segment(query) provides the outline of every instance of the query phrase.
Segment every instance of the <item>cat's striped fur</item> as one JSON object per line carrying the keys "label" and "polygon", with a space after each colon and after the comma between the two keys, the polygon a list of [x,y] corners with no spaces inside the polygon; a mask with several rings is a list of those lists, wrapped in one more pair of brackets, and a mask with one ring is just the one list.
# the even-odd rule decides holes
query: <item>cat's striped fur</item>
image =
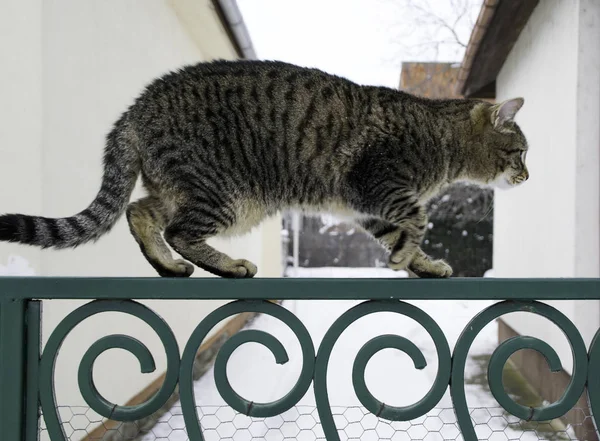
{"label": "cat's striped fur", "polygon": [[[145,256],[161,276],[190,276],[194,267],[187,261],[224,277],[252,277],[257,269],[250,261],[233,259],[208,245],[205,239],[218,234],[241,234],[281,209],[290,208],[342,212],[351,216],[390,251],[390,267],[409,268],[421,276],[450,276],[451,268],[443,261],[431,261],[419,248],[427,222],[424,203],[444,186],[460,179],[487,184],[498,182],[514,185],[528,178],[523,156],[528,144],[512,118],[524,102],[520,98],[497,105],[471,100],[428,100],[388,88],[359,85],[321,71],[278,62],[254,61],[219,61],[186,67],[153,81],[116,123],[108,136],[104,158],[104,174],[100,191],[90,206],[75,216],[59,219],[10,214],[0,216],[0,240],[54,248],[75,247],[104,235],[126,211],[130,229]],[[129,199],[139,174],[150,195],[129,205]],[[167,244],[187,260],[174,260]]]}

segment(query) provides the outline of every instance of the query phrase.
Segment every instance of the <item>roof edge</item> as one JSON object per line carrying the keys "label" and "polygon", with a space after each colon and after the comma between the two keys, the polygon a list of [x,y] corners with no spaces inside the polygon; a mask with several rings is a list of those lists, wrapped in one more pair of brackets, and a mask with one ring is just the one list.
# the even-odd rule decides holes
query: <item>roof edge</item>
{"label": "roof edge", "polygon": [[479,14],[473,30],[471,34],[458,76],[458,80],[456,86],[457,93],[461,95],[465,95],[466,84],[471,72],[471,70],[482,41],[495,14],[498,4],[500,0],[484,0]]}
{"label": "roof edge", "polygon": [[478,98],[495,96],[495,85],[497,77],[533,13],[540,0],[523,0],[515,1],[485,0],[468,44],[458,82],[458,91],[466,97],[473,97]]}

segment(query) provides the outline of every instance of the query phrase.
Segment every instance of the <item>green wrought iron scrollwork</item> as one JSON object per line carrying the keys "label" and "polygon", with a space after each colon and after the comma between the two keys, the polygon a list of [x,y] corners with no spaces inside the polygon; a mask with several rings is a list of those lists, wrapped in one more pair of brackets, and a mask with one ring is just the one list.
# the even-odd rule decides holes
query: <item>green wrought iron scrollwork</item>
{"label": "green wrought iron scrollwork", "polygon": [[585,344],[575,325],[563,314],[556,309],[544,303],[536,302],[504,301],[491,306],[480,313],[468,324],[459,338],[454,351],[451,382],[451,395],[459,427],[465,440],[469,441],[477,438],[468,410],[465,393],[464,372],[469,349],[475,338],[485,326],[495,319],[508,313],[522,311],[543,316],[557,325],[566,336],[571,348],[573,357],[573,371],[570,382],[562,397],[551,405],[541,408],[529,408],[515,403],[504,391],[502,383],[502,369],[511,354],[521,349],[534,349],[545,356],[552,370],[556,371],[562,368],[556,352],[545,343],[538,339],[522,336],[515,337],[501,344],[492,355],[488,369],[488,380],[492,393],[504,409],[513,415],[527,421],[546,421],[561,417],[574,407],[584,390],[587,378],[588,362]]}
{"label": "green wrought iron scrollwork", "polygon": [[256,417],[267,417],[279,415],[296,405],[309,389],[313,377],[315,353],[313,342],[307,329],[294,314],[279,305],[265,301],[235,301],[219,308],[207,316],[194,330],[183,352],[180,371],[180,393],[183,416],[190,440],[204,440],[196,412],[193,385],[193,362],[198,349],[211,329],[221,321],[233,315],[245,312],[256,312],[268,315],[280,320],[288,326],[296,336],[300,344],[302,353],[302,368],[298,380],[289,393],[275,402],[267,403],[255,403],[239,396],[232,388],[227,378],[226,369],[227,362],[235,349],[244,343],[255,342],[264,345],[274,354],[277,363],[282,364],[288,361],[287,353],[279,341],[271,335],[264,332],[251,330],[241,331],[226,342],[219,353],[215,362],[215,380],[221,396],[230,407],[246,415]]}
{"label": "green wrought iron scrollwork", "polygon": [[[552,372],[558,372],[562,370],[562,365],[558,356],[554,350],[546,343],[536,338],[524,336],[516,336],[505,341],[495,350],[490,359],[488,367],[488,381],[490,390],[494,397],[502,407],[513,415],[518,416],[522,419],[527,420],[532,420],[536,409],[523,406],[515,402],[508,395],[503,386],[502,377],[503,369],[511,355],[520,350],[525,349],[529,349],[537,351],[545,357]],[[549,407],[540,410],[535,420],[544,420],[543,414],[539,416],[539,413],[548,412]]]}
{"label": "green wrought iron scrollwork", "polygon": [[330,406],[327,389],[327,369],[333,347],[345,329],[361,317],[380,312],[392,312],[409,317],[424,327],[434,341],[438,358],[438,370],[434,383],[426,395],[418,402],[410,406],[396,407],[380,402],[369,392],[364,379],[365,368],[371,357],[382,349],[394,348],[409,354],[418,370],[427,366],[423,354],[416,346],[404,337],[393,335],[386,335],[374,338],[365,344],[359,352],[353,366],[353,384],[358,398],[369,411],[381,418],[398,421],[406,421],[423,415],[435,407],[447,389],[451,370],[451,357],[448,343],[441,329],[431,317],[419,308],[401,301],[367,301],[352,308],[337,319],[326,334],[319,349],[315,365],[314,389],[317,406],[323,430],[328,441],[340,441],[334,421]]}
{"label": "green wrought iron scrollwork", "polygon": [[466,402],[464,377],[466,361],[473,341],[486,325],[504,314],[521,311],[543,316],[560,328],[567,338],[573,355],[573,371],[569,385],[560,399],[548,406],[539,408],[525,407],[512,400],[503,387],[502,371],[510,356],[521,349],[532,349],[543,355],[552,371],[560,371],[562,367],[559,357],[547,343],[533,337],[519,336],[503,342],[493,353],[488,366],[488,380],[491,392],[500,405],[509,413],[524,420],[544,421],[561,417],[576,405],[587,384],[590,407],[595,418],[600,414],[600,329],[596,335],[588,352],[577,328],[567,317],[551,306],[535,301],[504,301],[488,307],[471,320],[461,334],[452,355],[446,337],[437,323],[422,309],[400,300],[370,300],[359,304],[342,314],[327,331],[315,356],[315,348],[308,330],[291,311],[275,303],[259,300],[237,300],[218,308],[201,321],[193,331],[180,358],[177,342],[169,326],[155,313],[140,303],[122,300],[97,300],[82,306],[68,315],[53,331],[42,354],[39,365],[39,381],[40,401],[50,438],[54,441],[66,440],[56,406],[53,384],[55,363],[63,341],[76,326],[88,317],[105,312],[121,312],[141,319],[155,331],[164,347],[167,360],[167,371],[164,382],[158,392],[144,403],[134,406],[120,406],[107,401],[96,388],[92,374],[95,360],[107,350],[117,348],[126,350],[138,359],[142,373],[153,372],[155,367],[154,359],[146,346],[135,338],[119,334],[105,336],[93,343],[82,357],[78,371],[78,384],[84,399],[93,410],[104,417],[119,421],[134,421],[151,415],[164,405],[172,395],[178,382],[184,420],[189,438],[195,441],[203,441],[202,429],[196,412],[193,382],[194,361],[198,350],[211,330],[226,318],[245,312],[261,313],[275,318],[287,325],[299,341],[302,355],[302,368],[296,383],[283,398],[267,403],[256,403],[241,396],[233,389],[227,376],[227,364],[236,349],[249,342],[261,344],[273,354],[275,363],[284,364],[289,361],[288,353],[280,341],[271,334],[258,330],[243,330],[233,335],[223,345],[215,358],[214,375],[217,389],[227,405],[239,412],[252,417],[272,417],[283,413],[296,405],[307,392],[314,378],[314,393],[322,427],[328,441],[340,441],[334,421],[327,391],[327,374],[330,357],[334,347],[343,332],[356,321],[371,314],[389,312],[410,318],[422,326],[433,340],[438,360],[438,368],[434,382],[425,396],[414,404],[398,407],[380,401],[369,391],[365,379],[366,367],[375,354],[385,349],[396,349],[409,355],[416,369],[424,369],[427,363],[421,349],[402,335],[380,335],[366,342],[360,349],[353,363],[352,380],[357,397],[364,407],[377,417],[392,421],[409,421],[425,415],[437,405],[449,386],[459,427],[465,441],[475,441],[477,437]]}
{"label": "green wrought iron scrollwork", "polygon": [[40,360],[40,401],[49,436],[54,441],[67,439],[57,412],[53,383],[55,363],[62,344],[69,333],[80,323],[89,317],[102,312],[119,312],[134,316],[144,321],[155,331],[163,344],[167,360],[167,370],[164,382],[158,392],[144,403],[134,406],[120,406],[110,402],[100,395],[94,384],[92,372],[95,359],[103,352],[109,349],[120,348],[129,351],[139,360],[142,372],[152,372],[155,368],[154,361],[148,349],[139,341],[131,337],[123,335],[110,335],[102,338],[96,342],[86,351],[79,366],[78,379],[80,390],[87,404],[100,415],[117,421],[134,421],[152,414],[165,404],[176,387],[179,368],[179,351],[176,339],[168,325],[155,313],[143,305],[134,301],[98,300],[86,304],[72,312],[55,328],[46,345]]}

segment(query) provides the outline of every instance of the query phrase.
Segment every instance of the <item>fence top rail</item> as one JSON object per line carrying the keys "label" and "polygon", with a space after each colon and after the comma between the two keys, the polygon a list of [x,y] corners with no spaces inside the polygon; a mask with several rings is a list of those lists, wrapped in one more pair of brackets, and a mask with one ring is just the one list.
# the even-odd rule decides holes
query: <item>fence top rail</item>
{"label": "fence top rail", "polygon": [[394,278],[344,279],[335,278],[329,279],[262,278],[237,280],[214,278],[171,279],[165,278],[98,278],[76,277],[0,277],[0,300],[19,299],[166,299],[174,300],[195,299],[227,300],[244,299],[284,300],[289,299],[352,300],[379,300],[390,299],[413,300],[506,300],[510,299],[529,300],[600,300],[600,278],[509,279],[491,278],[417,279]]}

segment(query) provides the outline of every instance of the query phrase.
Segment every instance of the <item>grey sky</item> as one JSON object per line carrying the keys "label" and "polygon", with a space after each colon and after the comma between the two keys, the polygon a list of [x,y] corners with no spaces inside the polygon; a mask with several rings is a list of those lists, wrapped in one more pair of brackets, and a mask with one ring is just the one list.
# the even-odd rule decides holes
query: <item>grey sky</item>
{"label": "grey sky", "polygon": [[417,60],[424,61],[438,60],[449,61],[461,61],[463,50],[459,45],[441,45],[438,54],[429,47],[420,45],[434,40],[441,41],[451,40],[450,32],[437,24],[435,17],[425,18],[420,8],[433,12],[440,18],[451,23],[455,21],[457,6],[468,6],[465,17],[455,26],[460,39],[467,43],[472,24],[476,18],[482,0],[237,0],[259,58],[281,60],[305,66],[316,67],[348,78],[361,84],[385,85],[398,88],[401,62]]}

